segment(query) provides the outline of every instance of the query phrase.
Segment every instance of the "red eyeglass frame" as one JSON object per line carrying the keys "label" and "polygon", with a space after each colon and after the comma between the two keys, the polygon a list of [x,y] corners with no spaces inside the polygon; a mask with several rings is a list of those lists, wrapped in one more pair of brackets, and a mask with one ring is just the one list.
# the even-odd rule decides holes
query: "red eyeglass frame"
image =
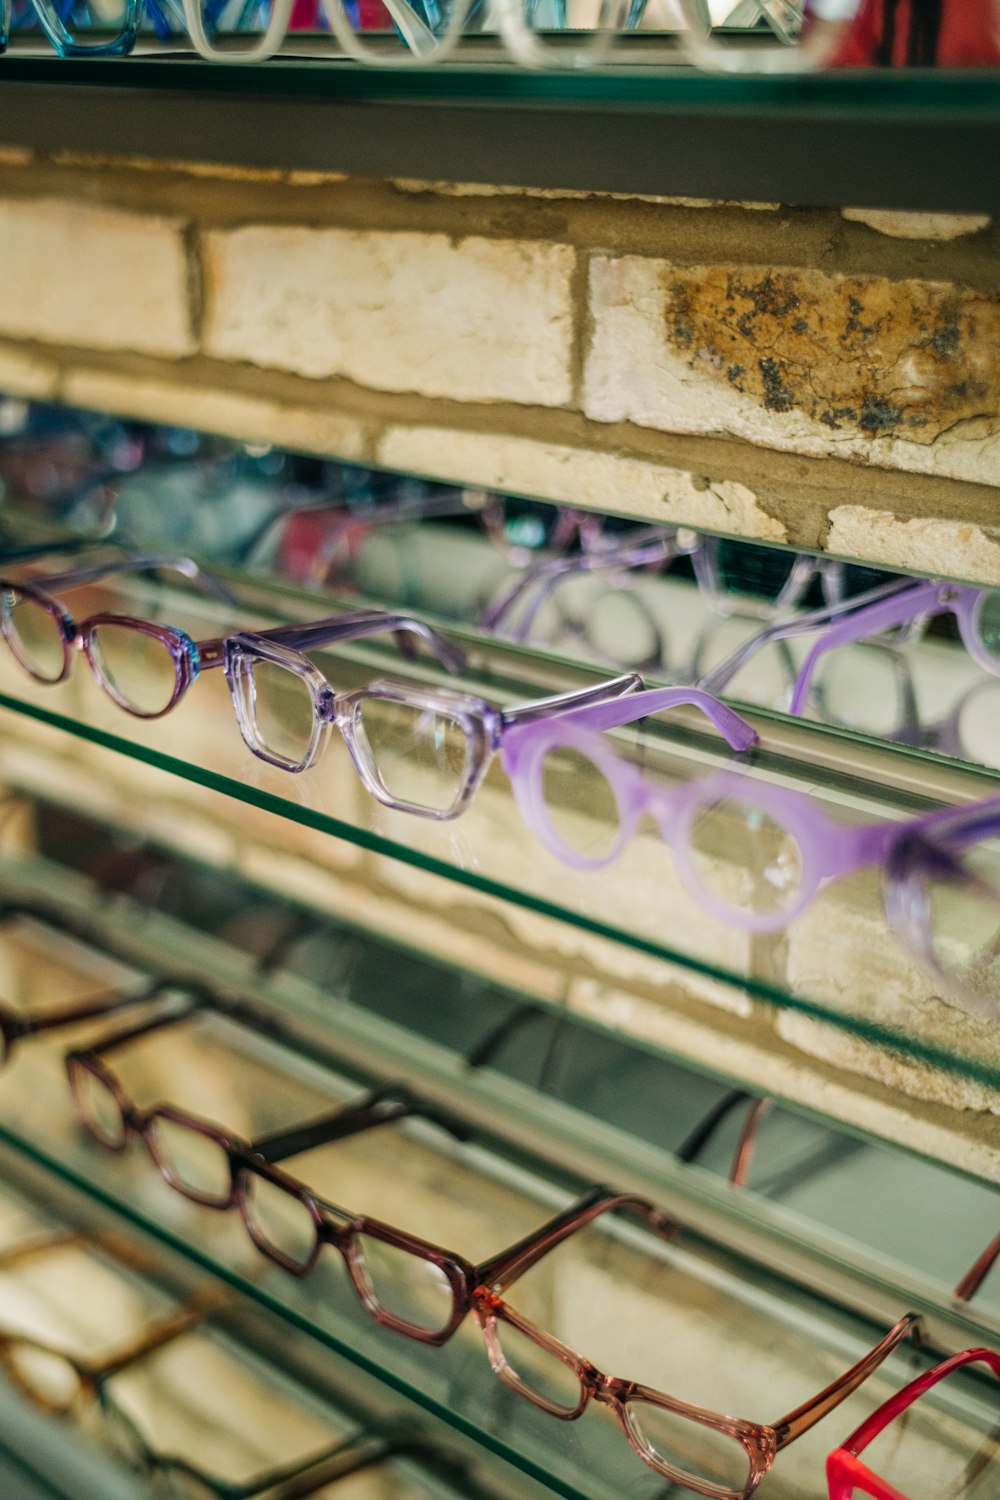
{"label": "red eyeglass frame", "polygon": [[1000,1380],[1000,1353],[983,1348],[974,1348],[956,1354],[920,1376],[881,1406],[837,1449],[828,1456],[826,1466],[829,1500],[853,1500],[858,1492],[875,1500],[909,1500],[906,1496],[871,1470],[859,1457],[864,1449],[916,1400],[954,1371],[974,1362],[984,1362]]}

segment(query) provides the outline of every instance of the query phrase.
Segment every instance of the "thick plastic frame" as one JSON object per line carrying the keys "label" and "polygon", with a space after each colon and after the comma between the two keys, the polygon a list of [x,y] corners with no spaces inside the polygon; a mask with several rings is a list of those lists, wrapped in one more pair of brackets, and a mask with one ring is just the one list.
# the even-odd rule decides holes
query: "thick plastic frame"
{"label": "thick plastic frame", "polygon": [[1000,1354],[984,1348],[973,1348],[954,1355],[917,1378],[881,1406],[837,1449],[827,1457],[826,1472],[830,1500],[850,1500],[858,1492],[878,1500],[908,1500],[904,1495],[869,1468],[859,1457],[865,1448],[898,1417],[904,1414],[912,1404],[950,1374],[973,1363],[984,1363],[1000,1381]]}

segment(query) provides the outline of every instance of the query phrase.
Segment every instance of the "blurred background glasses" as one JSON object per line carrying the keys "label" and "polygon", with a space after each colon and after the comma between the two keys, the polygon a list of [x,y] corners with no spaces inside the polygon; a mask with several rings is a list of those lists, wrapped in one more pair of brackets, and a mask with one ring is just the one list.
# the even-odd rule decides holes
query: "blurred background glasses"
{"label": "blurred background glasses", "polygon": [[[840,1447],[828,1456],[826,1470],[830,1500],[990,1500],[997,1495],[1000,1482],[1000,1392],[995,1381],[1000,1378],[1000,1354],[982,1347],[956,1354],[917,1378],[878,1408]],[[979,1388],[956,1389],[963,1374],[980,1374]],[[922,1417],[931,1418],[931,1407],[937,1407],[937,1423],[923,1425]]]}
{"label": "blurred background glasses", "polygon": [[40,24],[49,41],[60,56],[122,55],[132,52],[144,19],[161,42],[185,34],[187,30],[178,0],[31,0]]}
{"label": "blurred background glasses", "polygon": [[681,46],[690,61],[702,69],[734,73],[795,73],[819,68],[833,61],[848,35],[851,21],[860,9],[864,0],[734,0],[679,0],[685,26],[681,33]]}

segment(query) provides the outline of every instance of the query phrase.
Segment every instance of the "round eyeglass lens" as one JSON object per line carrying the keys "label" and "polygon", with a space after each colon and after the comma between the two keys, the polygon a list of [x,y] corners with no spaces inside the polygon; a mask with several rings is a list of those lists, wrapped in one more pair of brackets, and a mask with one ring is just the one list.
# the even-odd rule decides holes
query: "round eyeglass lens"
{"label": "round eyeglass lens", "polygon": [[61,622],[57,616],[38,601],[14,587],[5,587],[0,595],[0,624],[10,649],[21,666],[39,681],[53,683],[60,680],[65,670],[66,652]]}
{"label": "round eyeglass lens", "polygon": [[242,680],[243,691],[248,691],[250,721],[254,727],[258,745],[278,762],[292,769],[298,768],[308,756],[314,732],[315,718],[312,695],[308,682],[297,673],[282,665],[263,658],[256,658],[251,661],[248,676]]}
{"label": "round eyeglass lens", "polygon": [[470,759],[470,742],[465,726],[458,718],[430,706],[371,695],[361,700],[355,721],[356,744],[370,772],[392,800],[412,809],[434,813],[447,813],[456,805],[465,783]]}
{"label": "round eyeglass lens", "polygon": [[722,798],[695,808],[688,830],[690,859],[697,879],[714,904],[721,905],[734,914],[781,917],[795,908],[802,888],[803,858],[797,840],[761,807],[738,798]]}
{"label": "round eyeglass lens", "polygon": [[[210,48],[220,54],[236,57],[259,48],[263,43],[272,20],[274,8],[273,0],[193,0],[206,39]],[[276,44],[280,44],[280,37],[275,39]]]}
{"label": "round eyeglass lens", "polygon": [[584,867],[602,865],[613,855],[621,837],[621,823],[617,798],[613,788],[601,768],[583,752],[569,745],[555,747],[545,753],[541,767],[541,784],[548,826],[568,861]]}
{"label": "round eyeglass lens", "polygon": [[681,39],[692,60],[700,67],[727,72],[752,73],[798,72],[814,69],[827,63],[844,43],[853,17],[860,11],[862,0],[679,0],[685,24]]}
{"label": "round eyeglass lens", "polygon": [[27,1340],[13,1339],[7,1344],[4,1354],[5,1363],[19,1386],[36,1403],[51,1410],[67,1411],[80,1392],[80,1378],[71,1361],[58,1352],[45,1349]]}
{"label": "round eyeglass lens", "polygon": [[924,875],[931,947],[937,965],[966,994],[994,1002],[1000,999],[1000,839],[982,841],[960,855],[954,866],[942,865]]}
{"label": "round eyeglass lens", "polygon": [[737,1494],[742,1493],[750,1478],[750,1457],[739,1439],[716,1428],[650,1402],[634,1399],[628,1402],[626,1409],[629,1425],[648,1461],[677,1477],[685,1476],[701,1484],[710,1483]]}
{"label": "round eyeglass lens", "polygon": [[75,1104],[82,1122],[90,1133],[101,1143],[115,1149],[124,1146],[127,1134],[126,1126],[118,1100],[106,1080],[77,1058],[70,1062],[70,1083]]}
{"label": "round eyeglass lens", "polygon": [[41,17],[48,22],[48,28],[67,44],[76,49],[94,51],[112,49],[121,39],[129,34],[132,8],[128,0],[70,0],[70,4],[59,4],[54,0],[35,0]]}
{"label": "round eyeglass lens", "polygon": [[172,1186],[184,1195],[207,1205],[222,1208],[227,1207],[231,1200],[231,1173],[228,1154],[220,1140],[186,1124],[165,1115],[153,1115],[147,1124],[146,1137],[157,1163]]}
{"label": "round eyeglass lens", "polygon": [[296,1194],[254,1171],[246,1171],[241,1178],[240,1187],[243,1210],[250,1233],[259,1249],[291,1269],[304,1270],[309,1264],[315,1251],[317,1236],[317,1227],[311,1211]]}
{"label": "round eyeglass lens", "polygon": [[497,1343],[503,1359],[503,1368],[498,1372],[507,1383],[513,1385],[554,1413],[567,1416],[577,1411],[584,1397],[584,1391],[578,1374],[558,1353],[536,1341],[533,1337],[503,1318],[498,1316],[495,1327]]}
{"label": "round eyeglass lens", "polygon": [[988,678],[962,700],[958,716],[958,739],[963,757],[983,766],[1000,768],[1000,684]]}
{"label": "round eyeglass lens", "polygon": [[454,1310],[454,1295],[450,1281],[444,1270],[429,1260],[368,1234],[355,1236],[355,1251],[359,1269],[366,1274],[373,1294],[382,1311],[402,1323],[426,1333],[438,1333],[448,1326]]}
{"label": "round eyeglass lens", "polygon": [[885,738],[894,734],[902,727],[903,709],[899,656],[890,649],[858,644],[830,652],[814,684],[814,694],[819,718],[832,724]]}
{"label": "round eyeglass lens", "polygon": [[635,590],[627,586],[604,586],[596,597],[591,599],[586,614],[588,644],[600,660],[622,668],[643,667],[662,660],[662,644],[656,623],[647,606]]}
{"label": "round eyeglass lens", "polygon": [[112,697],[123,707],[140,716],[158,716],[170,706],[179,686],[179,666],[169,644],[159,637],[126,625],[104,623],[95,627],[90,634],[89,651],[92,662]]}

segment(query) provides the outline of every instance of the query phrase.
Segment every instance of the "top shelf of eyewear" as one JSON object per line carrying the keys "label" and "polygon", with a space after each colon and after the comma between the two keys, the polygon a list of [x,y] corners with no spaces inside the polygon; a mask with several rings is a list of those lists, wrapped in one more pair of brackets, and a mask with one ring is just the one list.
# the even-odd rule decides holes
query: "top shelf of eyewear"
{"label": "top shelf of eyewear", "polygon": [[[36,23],[52,0],[17,0],[9,47],[0,62],[0,144],[44,154],[61,151],[381,177],[405,177],[546,189],[766,201],[809,206],[853,203],[890,209],[986,213],[1000,212],[1000,174],[983,170],[983,163],[1000,159],[1000,35],[994,66],[777,71],[776,43],[756,35],[748,50],[716,38],[725,69],[739,53],[739,71],[710,70],[714,57],[692,57],[672,32],[627,32],[595,66],[579,66],[594,34],[555,28],[567,0],[513,1],[519,17],[546,15],[550,31],[525,26],[530,45],[512,44],[499,19],[509,0],[494,0],[490,25],[463,33],[450,54],[432,66],[387,66],[387,58],[414,60],[399,39],[401,21],[426,10],[431,0],[391,0],[403,14],[392,27],[354,33],[376,60],[347,57],[344,42],[318,32],[289,34],[265,64],[244,60],[245,45],[264,47],[260,34],[233,33],[224,62],[196,56],[177,1],[156,0],[175,16],[162,41],[140,28],[131,56],[58,56],[52,40]],[[359,16],[382,0],[317,0],[325,15]],[[282,0],[254,11],[281,19]],[[113,0],[116,5],[145,14],[140,0]],[[670,4],[702,6],[706,0],[669,0]],[[199,12],[199,0],[185,0],[185,12]]]}

